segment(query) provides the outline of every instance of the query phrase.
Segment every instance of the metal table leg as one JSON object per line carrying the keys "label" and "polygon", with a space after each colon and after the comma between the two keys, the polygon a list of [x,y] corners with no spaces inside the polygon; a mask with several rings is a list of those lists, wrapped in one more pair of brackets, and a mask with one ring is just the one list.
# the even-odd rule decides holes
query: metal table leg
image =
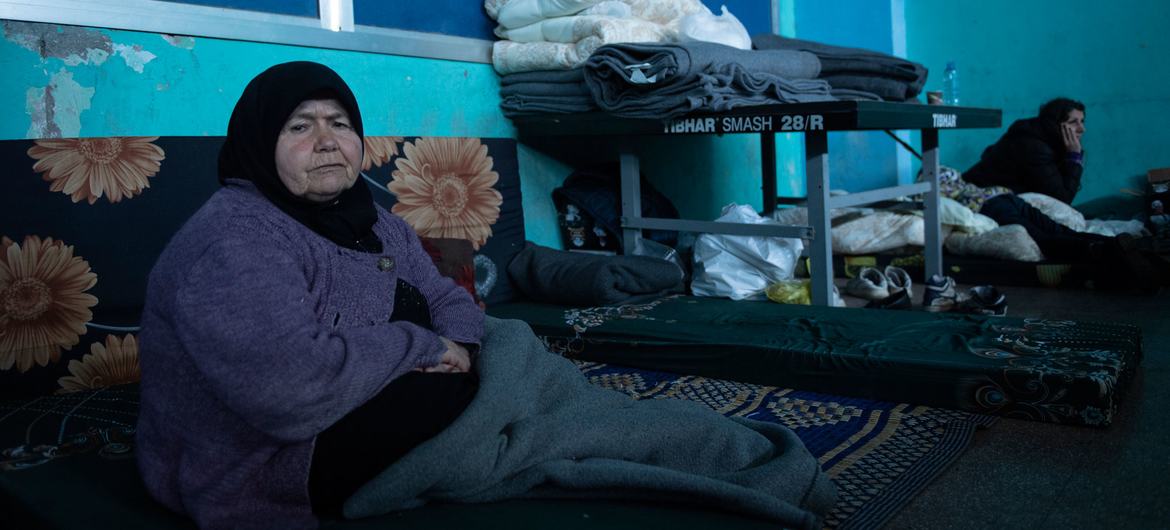
{"label": "metal table leg", "polygon": [[810,243],[809,255],[811,259],[810,271],[811,283],[811,304],[825,306],[830,306],[833,280],[830,213],[829,209],[829,171],[827,133],[823,131],[806,131],[804,135],[805,142],[807,202],[809,223],[814,236]]}
{"label": "metal table leg", "polygon": [[923,129],[921,133],[922,147],[922,168],[925,182],[930,183],[931,189],[925,193],[924,208],[924,242],[925,274],[927,279],[934,274],[943,274],[940,214],[940,204],[938,190],[939,158],[938,139],[938,129]]}
{"label": "metal table leg", "polygon": [[760,133],[761,147],[762,189],[763,198],[762,210],[764,217],[770,217],[776,208],[777,200],[777,178],[775,133],[770,131]]}
{"label": "metal table leg", "polygon": [[[629,152],[621,152],[619,156],[620,164],[621,190],[621,214],[624,219],[637,219],[642,217],[640,189],[640,165],[638,156]],[[623,221],[623,250],[625,255],[633,255],[641,235],[641,229],[628,227]]]}

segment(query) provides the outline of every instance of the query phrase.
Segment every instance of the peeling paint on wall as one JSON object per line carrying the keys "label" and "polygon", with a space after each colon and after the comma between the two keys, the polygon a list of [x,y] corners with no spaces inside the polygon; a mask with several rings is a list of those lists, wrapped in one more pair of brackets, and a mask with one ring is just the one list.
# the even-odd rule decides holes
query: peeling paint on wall
{"label": "peeling paint on wall", "polygon": [[173,46],[185,49],[193,49],[195,45],[195,38],[188,36],[165,34],[161,34],[161,37]]}
{"label": "peeling paint on wall", "polygon": [[80,113],[90,108],[90,102],[95,91],[93,88],[82,86],[75,81],[71,72],[62,67],[59,72],[53,75],[49,84],[44,87],[30,87],[26,93],[26,112],[30,117],[30,125],[27,134],[29,138],[51,138],[76,137],[80,135]]}
{"label": "peeling paint on wall", "polygon": [[58,58],[72,66],[83,64],[101,65],[113,51],[113,44],[108,36],[96,30],[74,27],[9,21],[3,23],[7,40],[36,53],[43,59],[50,58]]}
{"label": "peeling paint on wall", "polygon": [[125,62],[128,67],[139,73],[144,73],[144,65],[156,58],[156,55],[143,49],[140,45],[128,45],[116,43],[112,45],[116,52]]}

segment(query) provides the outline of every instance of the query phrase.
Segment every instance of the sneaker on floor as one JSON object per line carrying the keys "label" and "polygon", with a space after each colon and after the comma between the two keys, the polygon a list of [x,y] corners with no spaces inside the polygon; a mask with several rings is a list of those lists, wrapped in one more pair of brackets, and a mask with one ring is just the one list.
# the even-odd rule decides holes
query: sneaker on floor
{"label": "sneaker on floor", "polygon": [[1007,305],[1006,296],[990,285],[983,285],[970,288],[964,298],[959,304],[958,310],[962,312],[990,316],[1005,316],[1007,312]]}
{"label": "sneaker on floor", "polygon": [[858,272],[857,276],[848,281],[845,288],[846,293],[850,295],[868,300],[875,301],[883,300],[889,296],[888,282],[886,276],[876,269],[871,267],[864,267]]}
{"label": "sneaker on floor", "polygon": [[948,276],[933,274],[925,281],[925,290],[922,303],[923,309],[929,312],[944,312],[953,310],[956,306],[958,302],[956,289],[954,280]]}
{"label": "sneaker on floor", "polygon": [[863,307],[867,308],[890,309],[900,310],[912,308],[911,291],[905,289],[901,289],[893,292],[885,299],[872,301]]}
{"label": "sneaker on floor", "polygon": [[907,272],[901,268],[893,266],[887,266],[884,271],[884,275],[887,279],[888,289],[891,294],[900,291],[912,292],[911,288],[912,282]]}

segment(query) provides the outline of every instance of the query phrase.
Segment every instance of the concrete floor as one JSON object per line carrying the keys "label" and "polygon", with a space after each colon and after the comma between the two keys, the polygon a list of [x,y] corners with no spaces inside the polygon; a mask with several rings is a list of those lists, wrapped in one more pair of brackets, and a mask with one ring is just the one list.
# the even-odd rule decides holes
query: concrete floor
{"label": "concrete floor", "polygon": [[[979,432],[966,453],[888,524],[891,529],[1037,529],[1100,528],[1150,529],[1170,528],[1170,288],[1158,294],[1001,286],[1009,300],[1008,316],[1127,322],[1143,329],[1144,361],[1115,422],[1106,429],[1064,426],[1003,418],[990,428]],[[863,305],[864,301],[846,297],[848,306]],[[916,285],[915,306],[921,301],[921,287]]]}

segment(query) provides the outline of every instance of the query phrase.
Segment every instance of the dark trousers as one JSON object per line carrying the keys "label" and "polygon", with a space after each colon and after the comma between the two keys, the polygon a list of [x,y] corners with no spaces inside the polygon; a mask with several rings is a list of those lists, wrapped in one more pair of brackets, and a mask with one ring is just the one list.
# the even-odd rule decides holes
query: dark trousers
{"label": "dark trousers", "polygon": [[994,197],[986,201],[979,211],[1002,225],[1017,224],[1022,225],[1048,259],[1069,259],[1081,261],[1098,261],[1110,257],[1117,258],[1120,248],[1116,248],[1115,238],[1094,234],[1077,232],[1058,223],[1014,194],[1002,194]]}
{"label": "dark trousers", "polygon": [[438,434],[458,417],[474,397],[478,389],[478,377],[473,373],[454,374],[410,372],[390,382],[381,392],[318,435],[310,467],[309,490],[313,511],[321,515],[339,516],[344,501],[360,487],[416,446]]}

